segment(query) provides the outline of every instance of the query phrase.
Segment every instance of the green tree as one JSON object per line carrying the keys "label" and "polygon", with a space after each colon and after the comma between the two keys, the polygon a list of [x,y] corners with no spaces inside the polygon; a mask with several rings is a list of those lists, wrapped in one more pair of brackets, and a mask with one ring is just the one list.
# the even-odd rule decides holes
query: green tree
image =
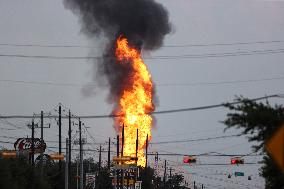
{"label": "green tree", "polygon": [[51,186],[47,178],[41,180],[40,175],[40,170],[35,168],[28,164],[26,160],[20,159],[1,159],[0,162],[0,188],[3,189],[51,189]]}
{"label": "green tree", "polygon": [[186,187],[180,185],[184,182],[184,176],[180,174],[175,174],[171,176],[173,177],[172,178],[168,178],[170,179],[166,182],[167,187],[168,186],[167,188],[174,189],[183,189]]}
{"label": "green tree", "polygon": [[149,167],[145,168],[139,167],[140,171],[140,175],[139,179],[142,181],[142,189],[153,189],[154,187],[154,182],[155,178],[154,169],[153,169]]}
{"label": "green tree", "polygon": [[225,104],[225,106],[229,108],[230,112],[224,122],[226,126],[225,130],[231,128],[235,128],[242,129],[241,133],[248,136],[248,140],[256,142],[259,144],[253,146],[253,150],[256,152],[264,152],[265,154],[263,162],[264,164],[260,171],[260,175],[264,177],[266,182],[266,189],[280,189],[284,188],[284,176],[281,171],[275,164],[269,154],[266,153],[265,146],[265,142],[272,137],[272,136],[277,130],[284,122],[284,110],[282,106],[278,105],[271,106],[268,101],[264,102],[260,102],[252,101],[248,99],[242,97],[238,97],[237,100],[241,102],[240,104]]}

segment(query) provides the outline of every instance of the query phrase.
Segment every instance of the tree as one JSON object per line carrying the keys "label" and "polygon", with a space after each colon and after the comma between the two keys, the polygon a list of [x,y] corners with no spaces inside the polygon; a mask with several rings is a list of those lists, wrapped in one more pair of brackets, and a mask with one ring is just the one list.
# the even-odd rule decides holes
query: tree
{"label": "tree", "polygon": [[28,164],[25,160],[21,159],[0,159],[0,188],[3,189],[51,189],[51,185],[49,182],[48,177],[41,181],[40,175],[40,171]]}
{"label": "tree", "polygon": [[145,168],[139,167],[140,171],[140,178],[139,178],[142,182],[142,188],[145,189],[153,189],[154,187],[154,179],[155,181],[154,169],[153,169],[149,167]]}
{"label": "tree", "polygon": [[[163,179],[155,174],[153,169],[149,167],[145,168],[140,167],[140,178],[139,178],[142,182],[142,189],[161,189],[165,187],[164,186]],[[164,188],[170,189],[184,189],[187,187],[181,186],[184,181],[184,176],[180,174],[176,173],[174,174],[173,174],[171,178],[168,178],[167,182],[166,180],[166,187]]]}
{"label": "tree", "polygon": [[174,189],[183,189],[187,187],[181,186],[181,185],[184,181],[184,176],[180,174],[174,174],[166,183],[167,186],[170,186],[167,188]]}
{"label": "tree", "polygon": [[282,106],[278,105],[271,106],[268,101],[264,102],[260,102],[252,101],[248,99],[238,96],[236,100],[242,102],[239,104],[224,104],[231,111],[227,115],[226,119],[223,123],[227,126],[225,130],[231,128],[235,128],[242,129],[241,134],[248,136],[248,140],[258,142],[258,145],[253,145],[253,150],[256,152],[264,152],[265,154],[263,161],[264,165],[261,169],[260,175],[264,177],[266,182],[266,189],[279,189],[284,188],[284,176],[281,171],[275,164],[269,154],[267,154],[264,146],[266,141],[272,137],[272,136],[277,130],[284,122],[284,110]]}

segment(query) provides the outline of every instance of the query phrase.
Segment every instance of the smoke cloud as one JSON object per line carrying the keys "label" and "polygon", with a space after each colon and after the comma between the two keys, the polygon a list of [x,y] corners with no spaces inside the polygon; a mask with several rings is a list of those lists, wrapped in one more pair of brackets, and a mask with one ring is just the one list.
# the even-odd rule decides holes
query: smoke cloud
{"label": "smoke cloud", "polygon": [[77,15],[79,16],[82,27],[82,31],[91,39],[98,37],[103,37],[107,39],[109,45],[105,48],[102,60],[95,60],[98,66],[96,69],[98,74],[95,76],[98,77],[105,76],[110,87],[109,103],[117,103],[117,98],[120,96],[124,89],[129,87],[127,80],[131,75],[132,72],[131,67],[126,64],[116,64],[114,59],[115,41],[121,35],[126,37],[131,45],[141,50],[154,50],[160,47],[163,43],[164,38],[171,30],[171,24],[170,24],[167,10],[160,4],[152,0],[64,0],[65,7],[73,11]]}

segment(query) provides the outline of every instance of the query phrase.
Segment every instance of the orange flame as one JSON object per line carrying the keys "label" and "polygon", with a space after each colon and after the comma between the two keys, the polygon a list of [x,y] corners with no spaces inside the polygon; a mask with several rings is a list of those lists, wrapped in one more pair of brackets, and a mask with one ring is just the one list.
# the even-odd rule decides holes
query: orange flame
{"label": "orange flame", "polygon": [[135,157],[136,147],[136,133],[137,129],[139,130],[138,151],[138,160],[137,164],[144,167],[146,162],[144,152],[144,146],[145,148],[147,133],[149,141],[151,138],[151,128],[153,120],[152,116],[148,114],[154,111],[153,96],[153,83],[149,72],[141,57],[141,53],[136,49],[129,46],[128,41],[125,37],[119,37],[116,42],[116,47],[115,54],[118,64],[129,64],[132,70],[131,76],[127,79],[127,86],[122,93],[119,100],[119,104],[117,108],[114,112],[120,116],[115,118],[116,127],[118,125],[120,132],[122,129],[122,125],[124,125],[125,138],[124,141],[124,156],[130,156]]}

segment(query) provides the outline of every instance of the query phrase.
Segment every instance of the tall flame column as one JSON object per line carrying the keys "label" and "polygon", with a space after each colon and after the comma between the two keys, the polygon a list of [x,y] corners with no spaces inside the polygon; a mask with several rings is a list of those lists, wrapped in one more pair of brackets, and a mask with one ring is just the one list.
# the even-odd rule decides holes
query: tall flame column
{"label": "tall flame column", "polygon": [[127,64],[132,70],[130,77],[126,78],[127,86],[123,91],[119,99],[119,104],[117,108],[114,113],[121,116],[115,117],[115,123],[118,128],[120,132],[122,129],[122,125],[124,125],[125,133],[124,150],[123,154],[126,156],[130,156],[135,157],[136,147],[136,133],[137,129],[139,130],[138,159],[137,164],[144,167],[146,162],[144,152],[146,141],[147,134],[151,140],[151,129],[153,121],[151,114],[155,108],[153,102],[153,83],[149,72],[146,66],[141,57],[141,53],[136,49],[128,44],[127,38],[120,36],[116,42],[115,56],[118,64]]}

